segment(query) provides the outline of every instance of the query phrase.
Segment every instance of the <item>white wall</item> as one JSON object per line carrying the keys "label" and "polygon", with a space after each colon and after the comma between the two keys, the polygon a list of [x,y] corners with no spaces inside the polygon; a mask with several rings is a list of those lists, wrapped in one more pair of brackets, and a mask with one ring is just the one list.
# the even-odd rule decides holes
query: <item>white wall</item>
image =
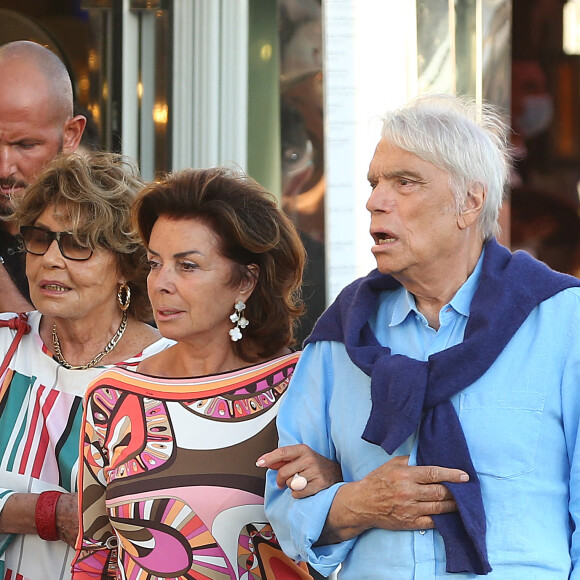
{"label": "white wall", "polygon": [[417,92],[415,0],[323,0],[325,64],[325,147],[327,184],[326,207],[327,298],[330,303],[345,285],[375,267],[375,261],[370,251],[372,241],[368,231],[370,218],[364,206],[370,192],[366,178],[369,164],[380,135],[380,123],[378,119],[385,111],[402,104]]}
{"label": "white wall", "polygon": [[227,165],[246,169],[247,159],[248,29],[248,0],[174,0],[174,60],[173,81],[175,121],[173,127],[173,169]]}

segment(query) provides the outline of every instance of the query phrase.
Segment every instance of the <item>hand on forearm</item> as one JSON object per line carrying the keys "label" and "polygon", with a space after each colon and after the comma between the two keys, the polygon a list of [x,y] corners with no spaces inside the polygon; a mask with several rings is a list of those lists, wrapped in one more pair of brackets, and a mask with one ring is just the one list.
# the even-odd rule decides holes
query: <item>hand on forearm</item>
{"label": "hand on forearm", "polygon": [[460,470],[443,468],[435,466],[408,466],[408,456],[400,456],[392,459],[367,475],[361,481],[343,485],[338,491],[328,515],[326,523],[317,545],[335,543],[352,538],[369,529],[376,528],[392,530],[412,530],[434,528],[432,515],[456,511],[457,507],[451,493],[441,482],[447,481],[460,483],[468,480],[467,474]]}
{"label": "hand on forearm", "polygon": [[336,483],[342,481],[342,473],[339,464],[314,451],[308,446],[304,444],[298,444],[281,447],[261,456],[256,463],[258,466],[277,470],[277,484],[280,489],[289,486],[295,473],[300,475],[308,482],[303,490],[292,492],[293,497],[297,499],[311,496],[330,487]]}

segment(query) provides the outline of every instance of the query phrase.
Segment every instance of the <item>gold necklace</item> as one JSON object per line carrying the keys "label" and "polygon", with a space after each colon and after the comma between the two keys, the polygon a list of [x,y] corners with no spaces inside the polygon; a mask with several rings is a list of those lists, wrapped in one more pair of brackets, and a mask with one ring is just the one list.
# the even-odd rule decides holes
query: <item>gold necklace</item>
{"label": "gold necklace", "polygon": [[126,329],[128,321],[128,316],[126,311],[124,311],[121,323],[117,331],[110,341],[103,350],[94,357],[91,361],[84,365],[71,365],[65,360],[62,354],[61,348],[56,329],[56,324],[53,325],[52,332],[53,349],[58,362],[67,369],[78,370],[83,370],[94,367],[96,365],[109,353],[113,350],[123,335]]}

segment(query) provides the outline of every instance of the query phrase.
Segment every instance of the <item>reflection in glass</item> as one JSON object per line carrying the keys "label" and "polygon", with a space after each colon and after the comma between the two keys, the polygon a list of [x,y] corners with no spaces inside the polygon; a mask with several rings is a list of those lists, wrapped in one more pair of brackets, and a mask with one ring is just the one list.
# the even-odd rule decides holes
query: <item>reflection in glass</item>
{"label": "reflection in glass", "polygon": [[511,68],[511,19],[512,7],[511,0],[482,0],[483,5],[482,14],[483,21],[482,26],[483,66],[482,81],[483,85],[482,94],[483,99],[496,105],[508,115],[510,106]]}
{"label": "reflection in glass", "polygon": [[324,203],[325,195],[323,115],[322,40],[321,3],[317,0],[279,0],[280,60],[280,115],[281,139],[282,207],[294,219],[308,254],[303,293],[307,309],[299,334],[300,341],[308,335],[315,321],[325,308]]}
{"label": "reflection in glass", "polygon": [[417,0],[417,36],[419,93],[434,92],[467,94],[493,103],[505,111],[509,111],[510,91],[511,4],[511,0]]}
{"label": "reflection in glass", "polygon": [[454,31],[455,15],[453,9],[447,1],[435,0],[422,0],[417,2],[417,50],[419,86],[419,93],[455,93],[455,42]]}

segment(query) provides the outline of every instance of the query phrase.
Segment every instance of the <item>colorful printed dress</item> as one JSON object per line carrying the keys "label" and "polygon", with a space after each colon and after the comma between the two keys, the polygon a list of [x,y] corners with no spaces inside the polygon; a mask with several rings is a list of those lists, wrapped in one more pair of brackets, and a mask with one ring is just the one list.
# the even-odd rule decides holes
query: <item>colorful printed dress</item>
{"label": "colorful printed dress", "polygon": [[73,578],[123,578],[141,580],[158,578],[201,579],[283,579],[310,578],[304,564],[298,565],[281,552],[263,509],[265,470],[255,466],[256,458],[278,446],[275,419],[281,399],[300,354],[293,353],[259,365],[213,376],[173,379],[153,377],[120,368],[106,371],[88,389],[84,424],[84,464],[79,483],[82,495],[83,538],[73,565]]}
{"label": "colorful printed dress", "polygon": [[[47,350],[39,334],[41,314],[35,311],[29,314],[30,333],[24,335],[6,371],[0,379],[0,510],[4,507],[6,500],[15,492],[39,493],[47,490],[76,491],[83,398],[87,385],[108,367],[100,367],[83,370],[69,370],[60,365]],[[6,580],[52,580],[70,578],[74,550],[61,541],[47,542],[33,534],[19,535],[0,534],[0,546],[8,545],[0,559],[0,569],[5,568],[0,577]],[[166,339],[160,339],[137,356],[122,364],[135,367],[145,357],[156,353],[172,344]],[[5,327],[0,329],[0,353],[6,353],[16,332]],[[0,314],[1,319],[12,318],[13,314]]]}

